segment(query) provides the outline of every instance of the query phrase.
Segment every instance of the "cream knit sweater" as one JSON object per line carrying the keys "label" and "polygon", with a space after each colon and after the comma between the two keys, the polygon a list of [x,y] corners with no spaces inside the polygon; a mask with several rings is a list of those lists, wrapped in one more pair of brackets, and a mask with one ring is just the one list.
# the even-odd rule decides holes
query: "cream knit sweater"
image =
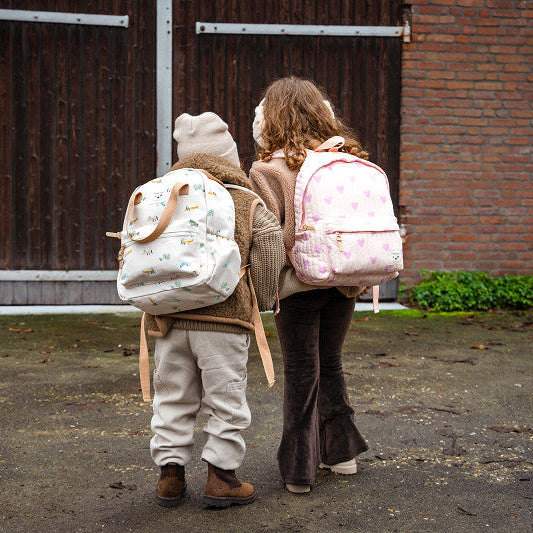
{"label": "cream knit sweater", "polygon": [[[292,171],[287,167],[284,158],[272,158],[269,162],[255,161],[250,170],[249,178],[255,191],[263,200],[266,206],[277,218],[281,225],[285,250],[287,253],[295,244],[295,221],[294,200],[297,171]],[[298,279],[287,254],[280,276],[279,298],[283,299],[292,294],[321,288],[325,289],[331,287],[319,287],[306,284]],[[353,297],[361,294],[361,287],[337,287],[339,291],[347,297]]]}

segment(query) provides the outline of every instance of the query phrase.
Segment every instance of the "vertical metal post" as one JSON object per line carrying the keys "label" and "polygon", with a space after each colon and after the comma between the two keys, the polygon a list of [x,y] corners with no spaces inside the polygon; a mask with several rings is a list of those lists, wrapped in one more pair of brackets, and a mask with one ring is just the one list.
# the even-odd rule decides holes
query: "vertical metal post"
{"label": "vertical metal post", "polygon": [[157,33],[156,60],[156,91],[157,165],[157,175],[161,176],[170,170],[172,158],[172,108],[172,0],[157,0],[157,20],[156,29]]}

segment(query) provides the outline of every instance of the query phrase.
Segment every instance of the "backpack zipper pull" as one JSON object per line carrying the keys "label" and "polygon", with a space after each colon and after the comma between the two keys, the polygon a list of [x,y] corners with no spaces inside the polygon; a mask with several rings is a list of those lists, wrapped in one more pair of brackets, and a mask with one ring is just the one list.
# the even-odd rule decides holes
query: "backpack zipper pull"
{"label": "backpack zipper pull", "polygon": [[119,264],[119,268],[122,269],[123,265],[124,256],[125,244],[122,244],[118,253],[118,257],[117,257]]}
{"label": "backpack zipper pull", "polygon": [[336,238],[339,249],[339,250],[342,254],[344,251],[342,240],[342,236],[337,231],[336,236]]}

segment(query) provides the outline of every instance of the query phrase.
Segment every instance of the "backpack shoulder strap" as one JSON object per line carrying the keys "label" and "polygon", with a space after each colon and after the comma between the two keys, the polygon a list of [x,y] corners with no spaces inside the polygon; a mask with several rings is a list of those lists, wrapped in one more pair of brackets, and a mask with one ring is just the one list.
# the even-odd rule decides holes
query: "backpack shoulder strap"
{"label": "backpack shoulder strap", "polygon": [[[225,183],[224,185],[226,189],[235,189],[244,191],[252,194],[256,196],[260,203],[264,203],[260,196],[252,190],[245,187],[233,184]],[[255,210],[255,205],[254,208]]]}
{"label": "backpack shoulder strap", "polygon": [[248,266],[247,271],[248,279],[250,290],[252,297],[252,321],[254,326],[256,341],[260,354],[269,388],[273,386],[275,382],[275,374],[271,354],[261,318],[256,296],[251,277],[250,269]]}
{"label": "backpack shoulder strap", "polygon": [[151,401],[150,386],[150,379],[149,356],[145,328],[145,317],[146,313],[143,313],[141,321],[139,360],[139,374],[143,399],[146,403]]}

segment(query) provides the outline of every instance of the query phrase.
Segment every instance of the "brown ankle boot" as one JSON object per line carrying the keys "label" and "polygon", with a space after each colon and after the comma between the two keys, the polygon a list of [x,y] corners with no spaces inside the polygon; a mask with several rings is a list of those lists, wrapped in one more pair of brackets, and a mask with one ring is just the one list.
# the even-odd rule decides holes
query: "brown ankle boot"
{"label": "brown ankle boot", "polygon": [[208,506],[217,507],[228,507],[232,505],[242,505],[250,503],[255,499],[255,494],[253,486],[248,483],[241,483],[237,478],[234,470],[221,470],[208,462],[208,478],[203,499],[203,503]]}
{"label": "brown ankle boot", "polygon": [[175,463],[169,463],[169,464],[162,466],[159,480],[157,484],[156,500],[159,505],[166,507],[173,507],[178,506],[186,488],[185,475],[184,467]]}

